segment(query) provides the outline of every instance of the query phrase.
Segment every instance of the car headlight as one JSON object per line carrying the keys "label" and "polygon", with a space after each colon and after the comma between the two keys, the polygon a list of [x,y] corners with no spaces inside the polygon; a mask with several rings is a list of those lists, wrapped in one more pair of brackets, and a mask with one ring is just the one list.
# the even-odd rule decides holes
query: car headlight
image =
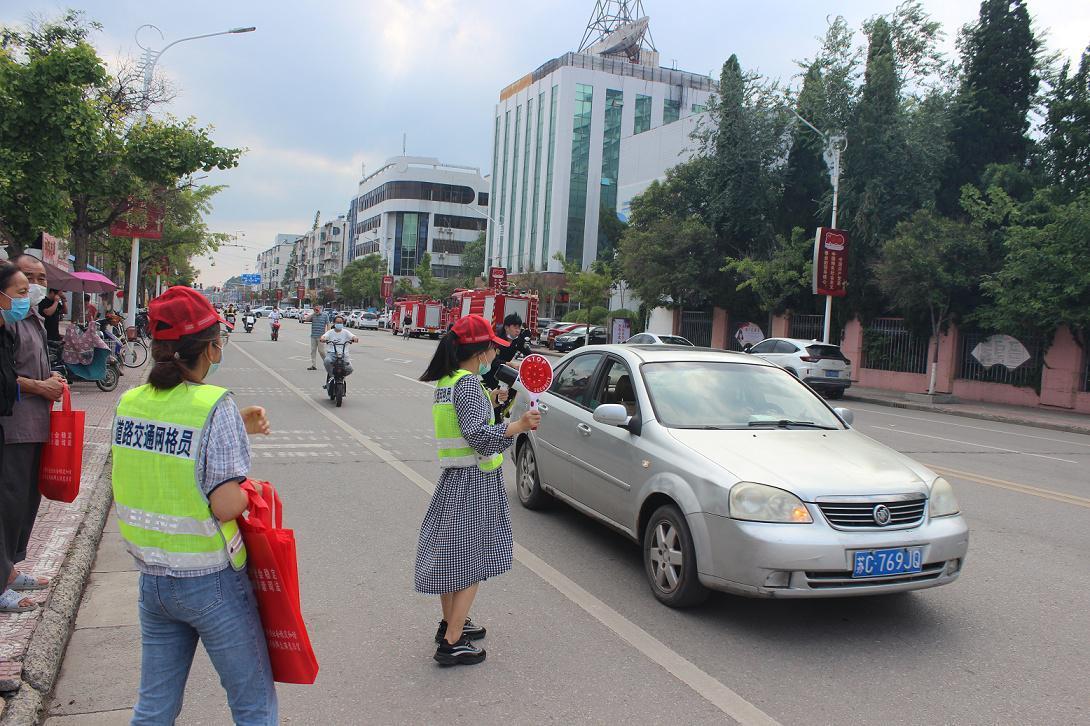
{"label": "car headlight", "polygon": [[812,523],[813,520],[808,510],[798,497],[784,490],[762,484],[743,482],[732,487],[729,497],[730,516],[736,519],[752,521],[782,523]]}
{"label": "car headlight", "polygon": [[954,515],[960,512],[959,506],[950,483],[942,477],[938,477],[932,485],[930,497],[929,514],[932,518]]}

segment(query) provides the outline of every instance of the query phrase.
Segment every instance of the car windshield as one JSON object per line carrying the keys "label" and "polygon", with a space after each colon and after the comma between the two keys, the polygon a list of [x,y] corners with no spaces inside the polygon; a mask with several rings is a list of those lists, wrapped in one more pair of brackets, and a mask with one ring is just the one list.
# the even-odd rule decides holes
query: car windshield
{"label": "car windshield", "polygon": [[643,364],[642,371],[658,420],[667,428],[726,429],[743,429],[767,426],[771,428],[842,428],[841,423],[820,398],[785,371],[777,367],[718,361],[673,361]]}
{"label": "car windshield", "polygon": [[661,335],[658,337],[662,343],[668,345],[677,345],[692,346],[693,344],[685,338],[679,336]]}

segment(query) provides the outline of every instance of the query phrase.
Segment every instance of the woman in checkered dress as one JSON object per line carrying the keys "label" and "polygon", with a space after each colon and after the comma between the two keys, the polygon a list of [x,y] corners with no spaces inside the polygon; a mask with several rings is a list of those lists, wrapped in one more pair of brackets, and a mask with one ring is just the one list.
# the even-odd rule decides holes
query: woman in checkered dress
{"label": "woman in checkered dress", "polygon": [[[440,595],[443,618],[434,638],[438,644],[434,659],[443,665],[468,664],[484,661],[485,651],[471,642],[484,637],[486,629],[472,622],[468,614],[480,582],[505,572],[511,568],[513,543],[509,507],[502,472],[495,458],[511,446],[517,435],[536,427],[541,415],[534,411],[509,424],[493,422],[493,401],[486,393],[478,374],[489,369],[499,347],[509,343],[495,335],[487,321],[477,314],[461,318],[444,337],[421,380],[438,382],[460,371],[477,373],[463,376],[449,389],[445,384],[436,388],[437,438],[442,438],[439,421],[452,404],[464,449],[473,451],[467,458],[446,454],[440,458],[441,474],[422,524],[415,563],[415,587],[420,593]],[[444,447],[454,445],[445,439]]]}

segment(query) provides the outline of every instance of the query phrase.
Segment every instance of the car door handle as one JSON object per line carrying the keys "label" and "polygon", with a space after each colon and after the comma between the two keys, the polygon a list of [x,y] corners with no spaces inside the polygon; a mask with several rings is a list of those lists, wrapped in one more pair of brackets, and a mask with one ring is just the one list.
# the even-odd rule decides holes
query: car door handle
{"label": "car door handle", "polygon": [[588,436],[591,434],[592,430],[590,426],[584,423],[581,423],[576,426],[584,436]]}

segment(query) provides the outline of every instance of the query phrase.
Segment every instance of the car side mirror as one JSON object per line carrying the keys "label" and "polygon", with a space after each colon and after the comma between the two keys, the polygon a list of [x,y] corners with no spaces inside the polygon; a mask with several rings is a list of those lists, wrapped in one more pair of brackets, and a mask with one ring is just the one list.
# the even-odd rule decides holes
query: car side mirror
{"label": "car side mirror", "polygon": [[594,410],[593,417],[596,422],[606,425],[622,427],[627,425],[631,418],[628,414],[624,405],[618,404],[601,404]]}
{"label": "car side mirror", "polygon": [[849,426],[852,426],[854,422],[854,414],[850,409],[842,407],[834,408],[834,412],[840,417],[843,422]]}

